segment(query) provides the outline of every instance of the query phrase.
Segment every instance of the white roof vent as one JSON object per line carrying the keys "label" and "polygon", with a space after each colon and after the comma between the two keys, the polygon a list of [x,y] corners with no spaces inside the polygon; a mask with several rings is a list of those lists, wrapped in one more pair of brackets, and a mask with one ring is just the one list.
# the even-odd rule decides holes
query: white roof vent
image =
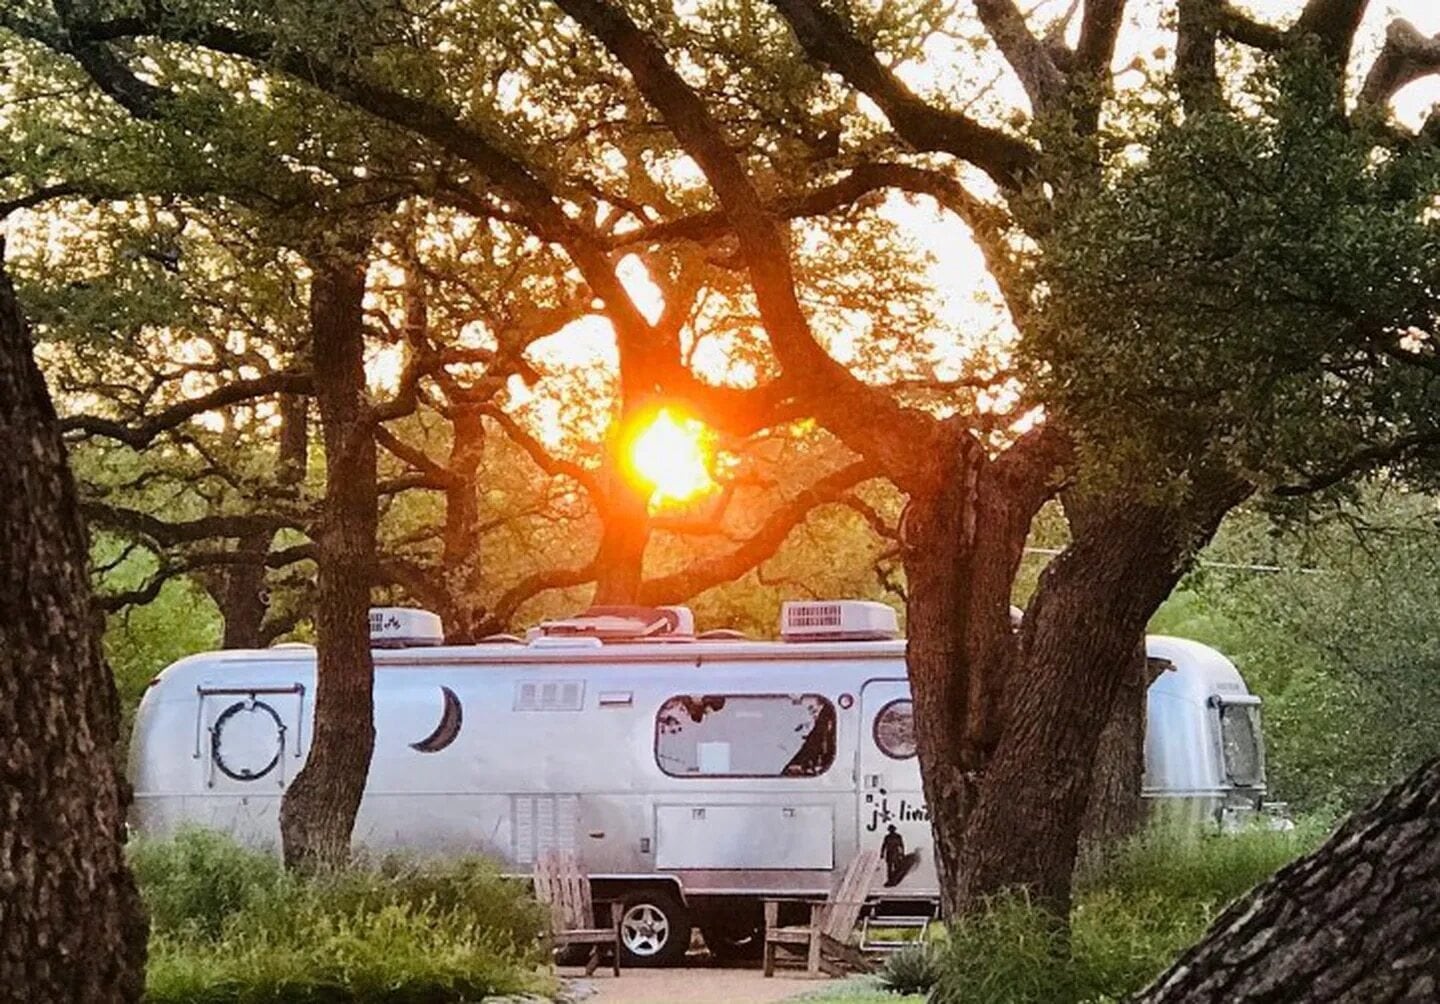
{"label": "white roof vent", "polygon": [[655,607],[633,606],[593,606],[582,614],[571,618],[541,623],[538,633],[543,637],[585,637],[608,641],[639,641],[694,640],[694,617],[689,608],[680,606]]}
{"label": "white roof vent", "polygon": [[842,600],[838,601],[787,601],[782,605],[781,637],[787,641],[891,640],[899,636],[896,612],[886,604],[872,601]]}
{"label": "white roof vent", "polygon": [[441,617],[432,612],[418,609],[394,607],[383,607],[370,609],[370,637],[373,648],[397,648],[439,645],[445,641]]}

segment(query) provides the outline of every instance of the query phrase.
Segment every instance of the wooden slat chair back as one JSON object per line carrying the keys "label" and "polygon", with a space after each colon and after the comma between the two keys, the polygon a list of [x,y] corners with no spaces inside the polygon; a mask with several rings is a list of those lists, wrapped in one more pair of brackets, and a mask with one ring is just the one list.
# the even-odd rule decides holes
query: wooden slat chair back
{"label": "wooden slat chair back", "polygon": [[572,852],[545,851],[536,858],[534,870],[534,886],[537,900],[548,908],[550,916],[550,938],[553,945],[561,948],[576,944],[590,944],[592,948],[586,966],[587,975],[593,973],[598,965],[601,945],[608,945],[612,948],[613,972],[617,977],[620,973],[620,903],[611,903],[609,928],[596,924],[589,878]]}
{"label": "wooden slat chair back", "polygon": [[850,942],[877,875],[880,859],[880,851],[872,849],[860,852],[847,867],[838,885],[825,902],[812,904],[810,923],[805,926],[778,927],[779,900],[765,902],[765,919],[764,972],[766,977],[773,976],[778,949],[782,945],[803,946],[807,948],[806,972],[816,976],[822,969],[832,975],[843,975],[848,971],[868,968],[864,954]]}

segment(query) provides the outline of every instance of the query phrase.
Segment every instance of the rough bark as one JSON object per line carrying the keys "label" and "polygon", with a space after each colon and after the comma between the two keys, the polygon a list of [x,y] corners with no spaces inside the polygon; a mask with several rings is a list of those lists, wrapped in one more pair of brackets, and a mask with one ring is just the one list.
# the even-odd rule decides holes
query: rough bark
{"label": "rough bark", "polygon": [[[227,570],[217,598],[223,622],[222,649],[251,649],[261,647],[261,631],[266,610],[265,593],[266,570],[262,562],[235,564]],[[262,554],[269,548],[270,534],[253,533],[237,540],[237,551],[243,554]]]}
{"label": "rough bark", "polygon": [[633,604],[640,600],[644,560],[651,533],[651,526],[647,500],[625,481],[624,475],[617,471],[603,502],[601,539],[593,565],[596,578],[596,586],[593,602],[597,604]]}
{"label": "rough bark", "polygon": [[956,436],[935,495],[912,495],[901,528],[907,583],[907,655],[922,781],[931,816],[935,858],[945,912],[952,915],[967,906],[959,897],[967,850],[964,826],[976,803],[978,783],[1000,730],[1003,692],[1015,655],[1015,638],[1010,619],[1010,590],[1031,520],[1046,494],[1042,487],[1024,493],[997,472],[972,439]]}
{"label": "rough bark", "polygon": [[964,908],[1002,890],[1022,887],[1059,917],[1068,917],[1072,881],[1097,749],[1120,687],[1133,671],[1135,645],[1151,616],[1170,593],[1196,550],[1208,540],[1225,514],[1244,497],[1245,487],[1222,478],[1188,502],[1162,506],[1100,498],[1083,520],[1072,516],[1073,542],[1045,571],[1020,631],[1018,651],[1006,689],[1004,726],[979,782],[974,807],[964,824],[964,848],[955,897]]}
{"label": "rough bark", "polygon": [[314,730],[307,761],[283,798],[280,818],[285,860],[291,868],[341,864],[348,857],[351,833],[364,789],[374,745],[373,668],[369,638],[368,612],[378,518],[374,426],[365,391],[363,324],[365,266],[358,262],[321,261],[314,264],[310,310],[315,389],[325,445],[326,490],[318,542],[317,659]]}
{"label": "rough bark", "polygon": [[452,644],[469,644],[479,639],[486,625],[488,611],[483,602],[483,558],[480,541],[481,531],[477,490],[479,473],[484,456],[485,434],[480,408],[476,406],[457,406],[450,413],[453,437],[447,472],[445,522],[443,540],[443,574],[447,609],[443,612],[446,641]]}
{"label": "rough bark", "polygon": [[[1127,826],[1125,806],[1137,813],[1144,684],[1136,649],[1149,618],[1169,593],[1191,557],[1245,490],[1223,478],[1187,503],[1165,507],[1098,499],[1071,512],[1074,542],[1047,570],[1017,635],[1009,620],[1010,591],[1031,519],[1047,495],[1045,453],[1037,450],[1033,466],[1005,466],[960,446],[934,497],[913,495],[903,525],[908,591],[908,658],[923,783],[931,817],[944,907],[951,914],[967,911],[998,891],[1022,887],[1061,918],[1067,915],[1074,870],[1094,784],[1127,788],[1106,809],[1105,826]],[[1106,730],[1116,746],[1113,778],[1091,780]]]}
{"label": "rough bark", "polygon": [[0,626],[0,1000],[34,1004],[136,1001],[142,992],[146,931],[143,909],[123,855],[124,817],[130,794],[114,759],[120,718],[113,681],[102,654],[87,572],[87,545],[56,417],[9,281],[0,266],[0,451],[6,459],[0,466]]}
{"label": "rough bark", "polygon": [[1433,760],[1362,812],[1355,813],[1319,850],[1282,870],[1222,914],[1205,937],[1134,1001],[1138,1004],[1236,1004],[1283,1001],[1287,1004],[1430,1002],[1440,997],[1440,760]]}
{"label": "rough bark", "polygon": [[[224,624],[222,647],[227,649],[260,648],[266,644],[265,621],[269,604],[266,588],[267,568],[262,559],[229,566],[217,594]],[[280,489],[293,493],[303,480],[308,450],[307,399],[301,395],[283,394],[280,398],[279,414],[281,418],[277,456],[277,482]],[[270,551],[275,534],[272,529],[263,528],[242,535],[237,539],[236,550],[243,554],[262,556]]]}
{"label": "rough bark", "polygon": [[1099,737],[1091,775],[1087,808],[1081,824],[1081,853],[1098,852],[1137,831],[1144,821],[1143,785],[1145,728],[1149,685],[1153,677],[1141,640],[1136,644],[1134,657],[1119,683],[1108,719]]}

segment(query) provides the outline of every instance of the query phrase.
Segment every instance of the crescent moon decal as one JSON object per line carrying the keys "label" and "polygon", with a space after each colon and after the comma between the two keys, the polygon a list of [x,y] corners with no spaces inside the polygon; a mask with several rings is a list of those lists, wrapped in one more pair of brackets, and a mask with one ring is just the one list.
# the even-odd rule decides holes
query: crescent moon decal
{"label": "crescent moon decal", "polygon": [[422,753],[436,753],[448,747],[458,736],[463,720],[463,708],[457,696],[449,687],[442,686],[443,708],[441,719],[433,732],[424,739],[410,744],[413,749]]}

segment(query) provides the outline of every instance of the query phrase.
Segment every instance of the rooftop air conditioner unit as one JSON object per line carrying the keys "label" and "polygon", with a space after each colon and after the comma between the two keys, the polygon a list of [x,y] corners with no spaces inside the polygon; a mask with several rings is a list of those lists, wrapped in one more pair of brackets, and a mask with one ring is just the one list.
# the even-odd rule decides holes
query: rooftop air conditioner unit
{"label": "rooftop air conditioner unit", "polygon": [[593,606],[577,617],[541,623],[538,634],[543,637],[586,637],[609,641],[671,640],[694,640],[694,617],[689,608],[680,606],[655,607],[633,606]]}
{"label": "rooftop air conditioner unit", "polygon": [[837,601],[787,601],[782,605],[781,636],[785,641],[834,641],[891,640],[899,636],[896,612],[886,604],[872,601],[841,600]]}
{"label": "rooftop air conditioner unit", "polygon": [[383,649],[441,645],[445,639],[441,617],[432,612],[418,609],[394,607],[383,607],[370,609],[370,636],[372,647]]}

